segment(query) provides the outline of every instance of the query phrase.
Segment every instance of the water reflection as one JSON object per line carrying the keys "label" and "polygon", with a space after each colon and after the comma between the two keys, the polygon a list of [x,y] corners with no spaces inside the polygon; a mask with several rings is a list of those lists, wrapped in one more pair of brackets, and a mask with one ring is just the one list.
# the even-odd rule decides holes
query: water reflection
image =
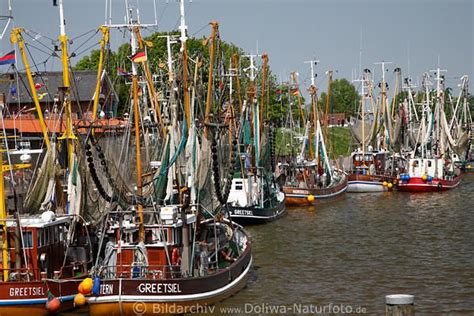
{"label": "water reflection", "polygon": [[248,228],[254,240],[254,262],[256,267],[246,289],[217,306],[242,306],[246,304],[277,304],[291,305],[295,303],[308,304],[347,304],[366,307],[368,313],[384,313],[384,295],[396,293],[415,294],[417,313],[474,313],[474,229],[474,209],[471,199],[474,195],[474,175],[467,175],[460,187],[450,192],[419,194],[389,192],[381,194],[350,194],[343,200],[313,208],[289,209],[288,215],[279,221],[267,225]]}

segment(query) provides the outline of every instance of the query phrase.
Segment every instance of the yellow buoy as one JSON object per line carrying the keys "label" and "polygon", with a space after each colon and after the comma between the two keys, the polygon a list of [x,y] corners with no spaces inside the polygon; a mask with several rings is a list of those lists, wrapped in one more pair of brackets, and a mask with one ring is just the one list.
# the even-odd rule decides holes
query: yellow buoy
{"label": "yellow buoy", "polygon": [[393,184],[392,183],[388,183],[387,186],[390,190],[393,186]]}
{"label": "yellow buoy", "polygon": [[423,177],[421,177],[423,181],[426,181],[427,179],[427,175],[425,174],[423,175],[421,176]]}
{"label": "yellow buoy", "polygon": [[85,305],[87,301],[85,296],[81,293],[79,293],[74,296],[74,306],[83,306]]}
{"label": "yellow buoy", "polygon": [[315,199],[314,195],[311,195],[311,194],[307,196],[307,200],[310,202],[313,202]]}
{"label": "yellow buoy", "polygon": [[385,187],[388,185],[387,181],[384,181],[383,184],[384,188]]}
{"label": "yellow buoy", "polygon": [[93,280],[90,278],[86,278],[79,284],[78,289],[80,293],[86,295],[91,293],[93,286]]}

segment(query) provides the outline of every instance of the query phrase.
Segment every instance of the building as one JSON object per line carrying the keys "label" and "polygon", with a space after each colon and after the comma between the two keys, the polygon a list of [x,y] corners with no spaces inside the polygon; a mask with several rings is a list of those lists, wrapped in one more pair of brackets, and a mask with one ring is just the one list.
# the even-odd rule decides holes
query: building
{"label": "building", "polygon": [[[5,115],[16,116],[28,113],[35,113],[36,109],[31,94],[26,73],[21,73],[17,76],[12,73],[10,74],[4,74],[0,76],[0,93],[4,95],[8,109]],[[91,114],[96,84],[97,71],[73,71],[70,76],[71,106],[73,119],[87,119],[91,117]],[[60,89],[63,85],[63,72],[39,72],[33,74],[33,78],[41,107],[45,116],[62,113],[62,94]],[[118,95],[115,91],[108,75],[104,74],[100,97],[100,110],[103,110],[106,117],[111,118],[116,116],[118,104]]]}

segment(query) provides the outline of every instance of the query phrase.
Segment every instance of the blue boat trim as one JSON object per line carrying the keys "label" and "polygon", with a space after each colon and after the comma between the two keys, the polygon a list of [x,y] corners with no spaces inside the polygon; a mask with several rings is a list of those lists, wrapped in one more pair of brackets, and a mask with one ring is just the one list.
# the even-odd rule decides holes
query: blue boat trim
{"label": "blue boat trim", "polygon": [[[42,304],[46,304],[48,300],[47,298],[40,298],[38,299],[22,299],[4,300],[0,300],[0,306],[14,306],[31,305]],[[75,295],[67,295],[69,296],[58,297],[58,299],[62,302],[71,301],[74,299]]]}

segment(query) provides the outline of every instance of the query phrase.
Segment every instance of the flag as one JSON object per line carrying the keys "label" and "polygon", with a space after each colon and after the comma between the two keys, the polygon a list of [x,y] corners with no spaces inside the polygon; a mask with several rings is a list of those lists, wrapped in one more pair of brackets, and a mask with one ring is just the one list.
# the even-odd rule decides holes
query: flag
{"label": "flag", "polygon": [[147,61],[147,56],[145,52],[144,51],[134,54],[131,58],[131,60],[136,63],[144,62]]}
{"label": "flag", "polygon": [[1,57],[0,58],[0,65],[13,64],[16,62],[15,57],[15,52],[14,50]]}
{"label": "flag", "polygon": [[130,73],[119,67],[117,67],[117,70],[118,76],[122,76],[127,77],[131,76],[131,73]]}
{"label": "flag", "polygon": [[291,89],[291,94],[294,96],[298,96],[299,94],[299,90],[297,89]]}

